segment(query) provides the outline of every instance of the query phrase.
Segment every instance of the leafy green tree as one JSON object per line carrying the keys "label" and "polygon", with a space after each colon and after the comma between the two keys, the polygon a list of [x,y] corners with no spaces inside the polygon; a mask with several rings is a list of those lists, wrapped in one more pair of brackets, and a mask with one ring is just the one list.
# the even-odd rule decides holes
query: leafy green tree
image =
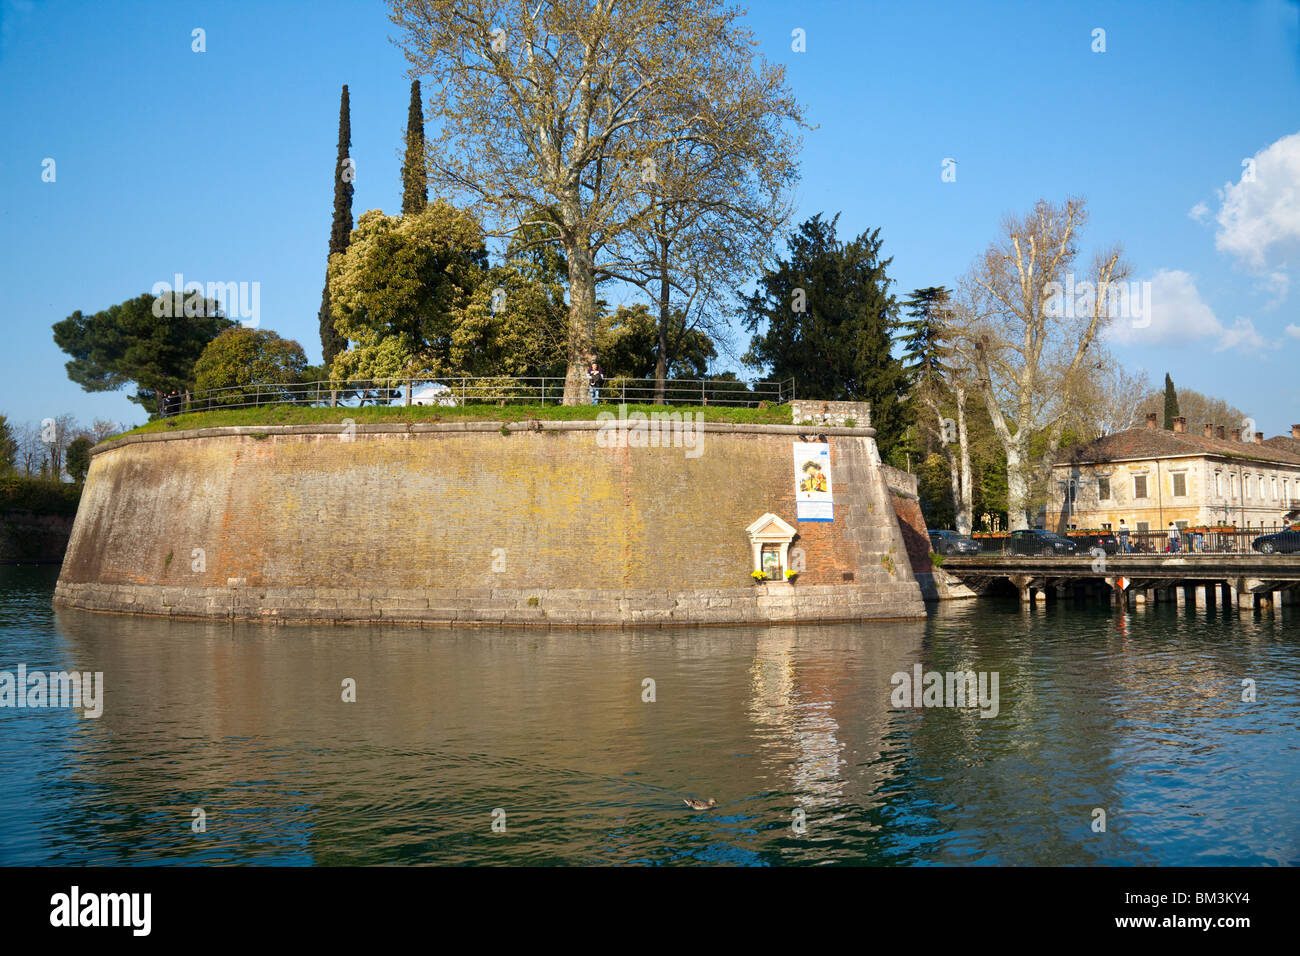
{"label": "leafy green tree", "polygon": [[419,79],[412,81],[411,88],[406,137],[406,148],[402,173],[403,179],[403,192],[402,215],[409,215],[423,211],[427,205],[427,173],[425,163],[425,141],[420,85]]}
{"label": "leafy green tree", "polygon": [[70,476],[78,483],[83,483],[90,466],[90,451],[93,446],[89,438],[82,436],[71,441],[68,446],[65,459],[65,467]]}
{"label": "leafy green tree", "polygon": [[907,422],[901,405],[908,381],[901,362],[890,351],[898,324],[896,303],[886,271],[893,259],[880,259],[879,229],[863,233],[850,243],[836,239],[837,215],[827,222],[819,214],[804,222],[788,239],[789,255],[759,280],[756,292],[743,302],[744,325],[754,334],[744,363],[754,368],[767,368],[772,379],[795,378],[797,394],[825,400],[865,401],[871,404],[871,420],[883,455],[902,437]]}
{"label": "leafy green tree", "polygon": [[1164,404],[1164,419],[1163,426],[1165,430],[1172,430],[1174,426],[1174,418],[1180,417],[1178,396],[1170,375],[1166,372],[1165,381]]}
{"label": "leafy green tree", "polygon": [[0,415],[0,473],[7,473],[14,470],[19,449],[19,443],[13,428],[5,415]]}
{"label": "leafy green tree", "polygon": [[[621,306],[600,320],[596,338],[598,358],[606,378],[621,377],[643,379],[656,377],[659,353],[660,321],[645,304],[639,303],[630,307]],[[710,361],[717,355],[713,342],[702,329],[687,326],[684,313],[679,310],[672,313],[667,331],[667,354],[673,357],[666,371],[670,379],[697,379],[706,376]]]}
{"label": "leafy green tree", "polygon": [[[347,249],[353,227],[352,202],[354,187],[355,167],[350,158],[350,110],[348,86],[342,86],[336,163],[334,170],[334,199],[333,216],[328,253],[329,262]],[[330,301],[330,291],[327,262],[327,272],[318,319],[324,364],[330,365],[338,353],[347,347],[347,338],[337,331]]]}
{"label": "leafy green tree", "polygon": [[284,339],[271,330],[236,327],[225,331],[208,345],[195,364],[194,371],[197,391],[221,390],[217,395],[209,397],[210,403],[215,405],[258,403],[284,400],[291,392],[282,386],[298,383],[307,367],[304,350],[298,342]]}
{"label": "leafy green tree", "polygon": [[145,294],[88,316],[78,311],[53,326],[54,342],[73,358],[65,364],[69,378],[88,391],[116,391],[134,382],[138,390],[128,398],[153,412],[158,412],[158,395],[173,389],[184,391],[193,387],[193,365],[209,342],[236,323],[221,316],[219,304],[194,293],[165,292],[161,295]]}
{"label": "leafy green tree", "polygon": [[336,356],[330,368],[334,377],[344,380],[399,378],[418,373],[445,374],[452,370],[453,334],[476,290],[487,276],[487,257],[481,227],[469,214],[439,200],[417,214],[393,218],[376,209],[363,214],[345,253],[331,258],[330,296],[336,327],[351,346]]}

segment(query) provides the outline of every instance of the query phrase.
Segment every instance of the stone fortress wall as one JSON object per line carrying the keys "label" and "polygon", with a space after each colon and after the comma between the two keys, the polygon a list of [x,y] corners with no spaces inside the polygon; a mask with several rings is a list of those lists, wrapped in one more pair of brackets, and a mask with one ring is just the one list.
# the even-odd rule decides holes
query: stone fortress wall
{"label": "stone fortress wall", "polygon": [[[613,443],[599,421],[511,423],[455,423],[233,427],[126,437],[96,448],[56,591],[55,603],[88,609],[191,617],[317,622],[384,621],[437,624],[519,624],[567,626],[677,625],[920,618],[925,610],[869,427],[823,427],[698,423],[697,446],[636,447],[636,439]],[[796,522],[791,443],[805,438],[830,443],[834,521]],[[805,568],[794,581],[755,585],[749,526],[769,512],[796,528]]]}

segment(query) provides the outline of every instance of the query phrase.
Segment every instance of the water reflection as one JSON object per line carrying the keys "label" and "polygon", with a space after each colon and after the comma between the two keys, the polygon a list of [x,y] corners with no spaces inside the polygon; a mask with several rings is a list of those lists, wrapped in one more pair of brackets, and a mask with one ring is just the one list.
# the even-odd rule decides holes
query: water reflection
{"label": "water reflection", "polygon": [[[50,581],[6,570],[0,577],[1,668],[12,664],[103,671],[107,689],[103,718],[85,721],[65,712],[0,710],[0,863],[434,863],[1013,864],[1288,863],[1300,862],[1300,820],[1289,796],[1300,782],[1300,656],[1292,612],[1271,616],[1061,605],[1025,608],[991,599],[946,608],[926,623],[653,631],[424,630],[401,627],[262,627],[50,611]],[[890,676],[920,663],[927,670],[998,671],[1000,714],[984,720],[977,709],[892,708]],[[1240,679],[1256,675],[1260,701],[1241,702]],[[686,809],[684,796],[716,797],[713,812]],[[1093,809],[1107,810],[1107,833],[1091,830]],[[490,829],[495,807],[506,811],[506,833]],[[206,813],[206,832],[192,831],[193,810]],[[655,680],[655,702],[641,699],[645,677]],[[355,681],[356,703],[342,700],[347,679]],[[805,832],[791,828],[795,810],[804,811]]]}

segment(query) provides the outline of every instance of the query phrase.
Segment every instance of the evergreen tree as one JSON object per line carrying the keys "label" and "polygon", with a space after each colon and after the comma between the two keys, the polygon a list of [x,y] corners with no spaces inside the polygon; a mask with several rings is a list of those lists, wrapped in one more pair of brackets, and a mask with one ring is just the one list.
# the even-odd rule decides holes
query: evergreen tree
{"label": "evergreen tree", "polygon": [[1164,429],[1172,431],[1174,423],[1173,419],[1179,416],[1179,407],[1177,393],[1171,378],[1167,372],[1165,380],[1164,415]]}
{"label": "evergreen tree", "polygon": [[754,335],[744,362],[754,368],[767,368],[774,379],[795,378],[797,394],[815,399],[863,401],[871,404],[871,420],[883,455],[902,437],[907,423],[901,406],[908,380],[901,362],[890,353],[897,324],[897,301],[888,291],[891,281],[885,273],[893,259],[880,259],[879,228],[844,244],[835,238],[838,215],[826,222],[819,214],[804,222],[788,240],[789,256],[759,280],[757,292],[743,302],[743,321],[751,333],[766,323],[765,332]]}
{"label": "evergreen tree", "polygon": [[0,414],[0,473],[6,473],[14,469],[17,455],[19,449],[18,442],[13,429],[5,415]]}
{"label": "evergreen tree", "polygon": [[898,339],[903,346],[906,363],[905,368],[915,385],[928,386],[935,377],[947,375],[948,369],[943,361],[952,350],[944,345],[944,323],[947,317],[947,302],[950,292],[945,286],[914,289],[902,306],[911,319],[900,323],[899,328],[905,332]]}
{"label": "evergreen tree", "polygon": [[80,483],[84,482],[90,465],[90,452],[92,448],[92,443],[87,437],[81,436],[71,441],[66,450],[66,469],[75,482]]}
{"label": "evergreen tree", "polygon": [[[353,226],[352,207],[354,168],[350,160],[350,114],[348,86],[342,86],[336,166],[334,170],[334,212],[329,244],[329,255],[343,253],[347,248]],[[347,348],[347,340],[336,330],[331,310],[327,264],[327,277],[323,292],[319,318],[320,336],[324,363],[327,367],[337,354]]]}
{"label": "evergreen tree", "polygon": [[425,143],[420,84],[419,80],[413,80],[411,90],[406,138],[406,150],[402,173],[403,179],[403,192],[402,215],[418,214],[427,207],[427,177],[425,165]]}

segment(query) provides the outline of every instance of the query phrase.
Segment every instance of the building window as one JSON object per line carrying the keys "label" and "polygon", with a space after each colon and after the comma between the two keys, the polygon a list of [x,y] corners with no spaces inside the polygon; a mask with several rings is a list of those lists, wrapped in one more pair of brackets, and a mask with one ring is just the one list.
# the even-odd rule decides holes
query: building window
{"label": "building window", "polygon": [[1067,483],[1067,501],[1072,505],[1077,501],[1077,482],[1073,479],[1069,479]]}
{"label": "building window", "polygon": [[1251,498],[1250,489],[1250,476],[1243,476],[1243,492],[1245,498]]}
{"label": "building window", "polygon": [[1145,475],[1134,476],[1134,495],[1135,499],[1145,499],[1147,496],[1147,480]]}
{"label": "building window", "polygon": [[1136,522],[1136,530],[1140,533],[1144,534],[1149,532],[1150,528],[1149,522],[1143,521]]}
{"label": "building window", "polygon": [[1216,497],[1222,497],[1222,475],[1220,472],[1216,472],[1214,477],[1215,485],[1215,493]]}
{"label": "building window", "polygon": [[1099,500],[1110,500],[1110,485],[1108,477],[1098,477],[1098,496]]}
{"label": "building window", "polygon": [[1274,500],[1278,499],[1278,485],[1276,477],[1272,477],[1271,480],[1271,486],[1272,496]]}
{"label": "building window", "polygon": [[1185,474],[1179,473],[1172,474],[1173,484],[1173,495],[1176,497],[1186,497],[1186,478]]}
{"label": "building window", "polygon": [[1238,496],[1237,491],[1237,476],[1232,474],[1231,479],[1231,495],[1234,499]]}

